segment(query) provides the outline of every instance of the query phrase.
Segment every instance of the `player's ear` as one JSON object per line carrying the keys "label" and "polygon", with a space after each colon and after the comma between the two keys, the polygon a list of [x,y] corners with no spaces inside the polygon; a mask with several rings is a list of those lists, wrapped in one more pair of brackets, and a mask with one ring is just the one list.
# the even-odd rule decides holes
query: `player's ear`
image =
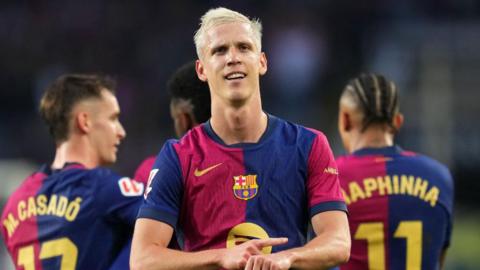
{"label": "player's ear", "polygon": [[396,113],[393,119],[393,125],[397,131],[402,127],[404,122],[404,118],[403,114],[399,113]]}
{"label": "player's ear", "polygon": [[181,112],[177,114],[177,123],[176,129],[177,137],[181,137],[193,127],[193,120],[190,114],[184,111]]}
{"label": "player's ear", "polygon": [[91,127],[91,123],[88,112],[81,111],[79,112],[77,112],[74,119],[74,126],[82,133],[87,133],[90,131]]}
{"label": "player's ear", "polygon": [[196,60],[196,70],[198,78],[202,81],[207,82],[207,78],[204,67],[201,61],[200,60]]}
{"label": "player's ear", "polygon": [[340,127],[343,131],[348,132],[352,130],[353,125],[351,116],[348,112],[344,111],[343,110],[340,114]]}
{"label": "player's ear", "polygon": [[267,68],[268,64],[266,54],[263,52],[261,52],[260,55],[260,69],[259,71],[260,75],[264,75],[267,71],[268,67]]}

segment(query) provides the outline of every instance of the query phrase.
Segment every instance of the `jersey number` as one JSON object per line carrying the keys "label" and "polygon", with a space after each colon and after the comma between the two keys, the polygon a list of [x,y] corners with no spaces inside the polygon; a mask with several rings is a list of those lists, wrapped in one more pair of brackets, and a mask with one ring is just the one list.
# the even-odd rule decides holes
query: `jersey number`
{"label": "jersey number", "polygon": [[[370,270],[385,270],[385,255],[384,232],[384,225],[380,222],[374,222],[370,223],[361,223],[358,228],[355,234],[354,239],[367,241],[368,249],[368,265]],[[421,269],[422,245],[422,221],[403,221],[399,223],[394,235],[395,238],[406,238],[406,247],[407,251],[406,256],[406,270],[412,270]]]}
{"label": "jersey number", "polygon": [[[74,270],[76,266],[78,254],[78,250],[76,246],[70,239],[64,237],[55,240],[47,241],[41,244],[39,258],[40,260],[45,259],[61,256],[61,265],[60,270]],[[30,245],[19,249],[18,258],[17,262],[18,266],[23,266],[25,270],[35,270],[35,259],[34,246]]]}

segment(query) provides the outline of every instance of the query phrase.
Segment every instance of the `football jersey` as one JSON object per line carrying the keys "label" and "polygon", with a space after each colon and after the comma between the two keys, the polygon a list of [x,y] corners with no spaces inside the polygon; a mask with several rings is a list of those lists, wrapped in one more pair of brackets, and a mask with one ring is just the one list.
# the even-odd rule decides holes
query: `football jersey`
{"label": "football jersey", "polygon": [[145,185],[147,184],[150,172],[152,169],[155,162],[156,156],[151,156],[144,159],[140,165],[139,165],[134,174],[134,178],[136,181],[144,183]]}
{"label": "football jersey", "polygon": [[348,263],[341,266],[341,270],[360,269],[377,269],[381,270],[406,269],[438,269],[439,258],[442,250],[448,246],[452,229],[453,183],[449,170],[444,166],[428,157],[411,152],[404,151],[398,146],[381,148],[365,148],[343,157],[337,159],[340,180],[345,199],[349,210],[349,221],[352,240],[351,256]]}
{"label": "football jersey", "polygon": [[[143,160],[140,164],[135,171],[133,180],[140,182],[146,185],[147,184],[149,175],[155,162],[156,156],[150,156]],[[132,240],[131,242],[131,238],[124,246],[117,256],[112,264],[109,269],[112,270],[121,270],[125,269],[126,270],[130,269],[129,266],[129,262]],[[169,246],[173,248],[177,248],[178,250],[178,245],[175,245],[176,241],[172,241],[174,240],[173,238]]]}
{"label": "football jersey", "polygon": [[1,216],[1,231],[10,254],[17,269],[39,270],[44,269],[107,269],[117,254],[132,234],[135,220],[144,190],[144,185],[136,182],[126,177],[122,177],[105,168],[86,169],[83,165],[76,163],[69,163],[59,170],[51,170],[45,165],[37,172],[28,177],[9,198]]}
{"label": "football jersey", "polygon": [[243,143],[227,145],[216,135],[208,122],[194,128],[179,140],[168,140],[160,152],[151,174],[151,181],[146,192],[146,199],[139,212],[138,218],[154,219],[171,225],[183,244],[183,250],[194,251],[218,248],[232,247],[252,239],[262,239],[270,237],[288,237],[289,241],[286,245],[264,248],[263,253],[269,253],[303,245],[306,241],[307,226],[311,217],[321,212],[333,210],[346,211],[346,206],[340,190],[336,164],[326,138],[321,132],[294,124],[269,115],[267,128],[258,143]]}

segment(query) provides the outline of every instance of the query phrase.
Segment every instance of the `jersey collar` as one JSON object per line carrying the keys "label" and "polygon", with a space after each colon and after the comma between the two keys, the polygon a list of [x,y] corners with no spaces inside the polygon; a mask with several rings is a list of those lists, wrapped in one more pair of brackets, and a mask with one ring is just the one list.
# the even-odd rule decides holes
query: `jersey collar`
{"label": "jersey collar", "polygon": [[210,119],[202,125],[202,127],[209,137],[216,142],[222,145],[223,146],[233,148],[247,148],[256,146],[261,144],[269,138],[276,126],[278,122],[278,118],[274,116],[267,113],[267,127],[265,131],[262,135],[257,143],[240,143],[228,145],[224,143],[222,139],[216,134],[211,125]]}
{"label": "jersey collar", "polygon": [[352,155],[358,156],[371,155],[392,155],[399,154],[404,151],[403,150],[400,146],[396,145],[391,146],[378,148],[369,147],[360,149],[353,152]]}

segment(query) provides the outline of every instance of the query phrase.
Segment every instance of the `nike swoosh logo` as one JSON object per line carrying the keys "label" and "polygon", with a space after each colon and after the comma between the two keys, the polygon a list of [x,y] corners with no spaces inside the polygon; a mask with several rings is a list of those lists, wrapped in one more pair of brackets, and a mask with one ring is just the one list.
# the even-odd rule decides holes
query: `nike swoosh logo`
{"label": "nike swoosh logo", "polygon": [[204,175],[215,168],[223,164],[224,163],[220,163],[216,164],[205,169],[201,170],[200,171],[197,167],[196,170],[195,168],[194,175],[197,177],[203,176]]}

